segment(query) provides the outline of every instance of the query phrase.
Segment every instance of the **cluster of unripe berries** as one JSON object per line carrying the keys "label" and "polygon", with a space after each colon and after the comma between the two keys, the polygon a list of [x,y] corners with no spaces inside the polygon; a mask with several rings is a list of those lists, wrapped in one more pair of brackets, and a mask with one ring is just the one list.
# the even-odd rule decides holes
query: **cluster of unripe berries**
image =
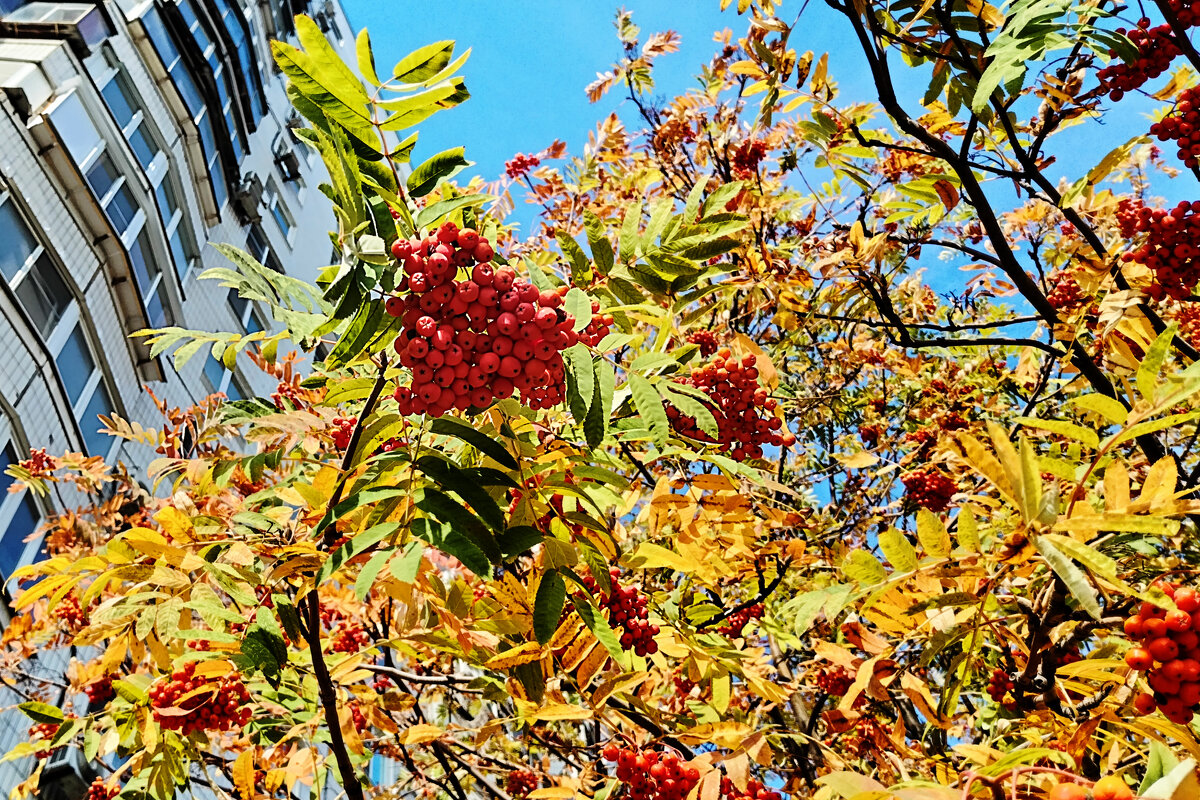
{"label": "cluster of unripe berries", "polygon": [[508,773],[505,784],[506,792],[513,797],[525,797],[538,788],[540,783],[539,775],[529,770],[513,770]]}
{"label": "cluster of unripe berries", "polygon": [[719,342],[715,334],[709,330],[698,330],[690,333],[686,336],[686,341],[698,345],[701,356],[707,358],[716,353],[719,348]]}
{"label": "cluster of unripe berries", "polygon": [[907,497],[916,505],[934,512],[940,512],[946,509],[952,497],[957,492],[957,487],[951,479],[942,473],[935,470],[916,469],[902,477]]}
{"label": "cluster of unripe berries", "polygon": [[[692,371],[689,376],[678,378],[677,382],[695,387],[709,397],[708,407],[717,422],[718,437],[715,441],[719,450],[738,460],[762,458],[764,445],[790,447],[795,444],[795,436],[789,432],[782,432],[782,420],[773,413],[778,404],[758,382],[759,374],[753,354],[737,359],[727,347],[719,351],[713,361]],[[714,442],[711,436],[700,429],[695,419],[669,404],[666,410],[672,426],[682,435],[705,442]]]}
{"label": "cluster of unripe berries", "polygon": [[371,637],[361,624],[340,623],[330,634],[331,648],[332,652],[353,653],[360,651],[371,644]]}
{"label": "cluster of unripe berries", "polygon": [[618,580],[621,571],[615,567],[610,569],[611,593],[604,594],[591,574],[584,574],[581,579],[592,593],[600,596],[600,605],[608,610],[610,625],[621,628],[620,643],[623,649],[632,650],[640,657],[658,652],[658,645],[654,638],[659,632],[659,626],[648,623],[647,597],[631,586],[621,586]]}
{"label": "cluster of unripe berries", "polygon": [[853,682],[853,676],[848,669],[842,666],[835,666],[827,668],[821,668],[817,673],[816,682],[818,689],[831,696],[841,697],[848,691]]}
{"label": "cluster of unripe berries", "polygon": [[[155,719],[164,729],[177,730],[186,736],[196,731],[211,730],[221,731],[244,726],[249,722],[251,712],[247,704],[251,696],[237,673],[215,679],[195,676],[196,662],[190,662],[174,672],[169,680],[155,684],[149,691],[150,700]],[[180,714],[176,710],[187,712]]]}
{"label": "cluster of unripe berries", "polygon": [[603,760],[616,764],[616,777],[628,786],[630,800],[684,800],[698,782],[701,775],[696,768],[686,765],[675,753],[663,753],[620,746],[610,742],[602,751]]}
{"label": "cluster of unripe berries", "polygon": [[[1141,18],[1133,30],[1118,28],[1116,33],[1125,34],[1138,50],[1138,58],[1131,63],[1115,62],[1096,72],[1102,88],[1114,102],[1121,100],[1125,93],[1138,89],[1150,80],[1157,78],[1168,70],[1172,62],[1181,52],[1177,45],[1169,25],[1163,24],[1152,28],[1148,18]],[[1110,58],[1117,55],[1116,50],[1109,50]]]}
{"label": "cluster of unripe berries", "polygon": [[106,704],[115,697],[115,690],[113,686],[113,676],[109,674],[102,677],[85,686],[84,690],[89,700],[89,703],[94,706],[100,706]]}
{"label": "cluster of unripe berries", "polygon": [[1149,602],[1141,603],[1136,612],[1124,622],[1125,635],[1141,644],[1127,651],[1125,661],[1130,668],[1143,672],[1153,693],[1141,693],[1134,698],[1134,707],[1138,714],[1149,714],[1158,709],[1170,720],[1178,724],[1189,724],[1200,703],[1200,594],[1188,587],[1178,588],[1161,581],[1158,586],[1174,600],[1177,609],[1169,612]]}
{"label": "cluster of unripe berries", "polygon": [[1120,776],[1110,775],[1095,782],[1090,788],[1078,783],[1070,782],[1061,782],[1052,787],[1047,796],[1047,800],[1133,800],[1133,792]]}
{"label": "cluster of unripe berries", "polygon": [[[402,414],[426,413],[438,417],[452,409],[483,408],[520,390],[524,404],[534,409],[548,408],[563,401],[565,372],[561,352],[579,341],[574,318],[561,307],[566,290],[541,292],[506,266],[494,271],[490,263],[494,253],[488,241],[471,228],[460,229],[448,221],[433,235],[417,241],[396,240],[391,252],[403,265],[404,276],[396,287],[406,295],[389,297],[384,306],[389,314],[402,320],[404,328],[394,344],[402,365],[412,370],[411,386],[399,386],[394,393]],[[470,271],[462,281],[455,279],[461,271]]]}
{"label": "cluster of unripe berries", "polygon": [[1123,237],[1132,238],[1138,234],[1147,234],[1142,245],[1123,254],[1122,261],[1141,263],[1154,273],[1155,282],[1146,292],[1156,300],[1168,296],[1178,300],[1190,296],[1200,276],[1200,201],[1180,203],[1172,210],[1148,207],[1136,202],[1123,202],[1118,211],[1118,219]]}
{"label": "cluster of unripe berries", "polygon": [[1177,148],[1177,156],[1188,168],[1194,168],[1200,165],[1200,90],[1194,87],[1182,91],[1173,110],[1159,121],[1150,126],[1149,132],[1162,142],[1175,141]]}
{"label": "cluster of unripe berries", "polygon": [[750,606],[737,610],[726,619],[726,624],[719,629],[720,633],[727,636],[740,636],[745,626],[752,620],[761,618],[765,612],[762,603],[756,603]]}
{"label": "cluster of unripe berries", "polygon": [[84,800],[111,800],[119,794],[120,788],[116,786],[109,787],[102,778],[97,778],[90,784]]}
{"label": "cluster of unripe berries", "polygon": [[1083,297],[1081,289],[1075,277],[1070,272],[1064,272],[1057,275],[1050,291],[1047,295],[1047,301],[1056,311],[1070,310],[1079,305]]}

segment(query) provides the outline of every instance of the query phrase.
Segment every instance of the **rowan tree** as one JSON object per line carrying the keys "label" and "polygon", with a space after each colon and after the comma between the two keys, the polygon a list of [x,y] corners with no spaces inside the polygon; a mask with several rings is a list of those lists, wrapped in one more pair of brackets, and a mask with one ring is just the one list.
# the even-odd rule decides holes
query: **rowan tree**
{"label": "rowan tree", "polygon": [[[349,797],[632,798],[636,800],[920,799],[1197,797],[1200,601],[1196,588],[1197,356],[1198,205],[1155,200],[1155,191],[1186,196],[1195,167],[1193,9],[1164,0],[1144,22],[1120,6],[1020,0],[1001,10],[984,2],[825,3],[858,41],[877,95],[843,99],[821,55],[797,52],[806,12],[787,22],[770,0],[740,0],[696,88],[666,101],[655,95],[654,64],[679,48],[672,31],[643,35],[627,11],[616,16],[618,61],[586,89],[593,101],[624,95],[630,114],[604,117],[579,155],[560,142],[511,159],[498,182],[456,180],[470,164],[459,147],[407,169],[419,122],[468,98],[452,41],[417,49],[381,80],[363,31],[356,65],[343,65],[311,20],[297,18],[300,46],[273,45],[308,142],[325,159],[339,260],[310,287],[221,244],[231,266],[206,273],[273,312],[279,331],[239,335],[169,329],[150,332],[156,353],[183,361],[205,347],[232,369],[241,355],[280,380],[272,397],[163,410],[163,424],[106,419],[111,434],[156,449],[150,491],[94,459],[36,453],[11,472],[33,491],[76,491],[84,504],[47,525],[44,560],[23,570],[2,671],[35,726],[12,758],[78,745],[89,759],[123,758],[93,792],[168,800],[193,783],[239,799],[340,787]],[[1052,179],[1055,148],[1071,128],[1119,119],[1145,97],[1165,106],[1137,137],[1094,156],[1079,176]],[[90,701],[66,710],[50,705],[23,663],[40,649],[71,646],[64,682]],[[372,786],[366,767],[377,758],[394,765],[395,782]],[[522,237],[513,209],[536,203],[539,228]]]}

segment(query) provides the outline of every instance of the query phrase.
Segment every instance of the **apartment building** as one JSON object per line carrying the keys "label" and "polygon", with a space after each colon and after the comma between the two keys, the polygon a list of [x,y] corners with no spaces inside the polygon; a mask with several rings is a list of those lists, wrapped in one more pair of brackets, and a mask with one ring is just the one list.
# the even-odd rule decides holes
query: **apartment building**
{"label": "apartment building", "polygon": [[[272,326],[270,315],[212,281],[197,281],[199,273],[224,261],[207,243],[224,241],[249,251],[263,263],[310,281],[330,257],[331,208],[317,188],[324,166],[290,131],[298,122],[285,98],[284,80],[270,57],[269,41],[294,38],[293,14],[313,15],[335,45],[352,53],[354,36],[336,0],[109,0],[84,2],[0,1],[0,472],[35,447],[122,459],[137,474],[156,456],[148,447],[122,444],[99,433],[98,415],[112,413],[153,424],[158,417],[146,386],[170,405],[187,405],[216,390],[233,397],[270,394],[274,383],[253,371],[230,373],[203,351],[177,371],[169,357],[152,358],[145,342],[128,336],[139,329],[172,325],[216,331],[254,331]],[[6,491],[12,480],[0,474],[0,580],[37,556],[39,544],[31,535],[51,508],[46,498]],[[66,762],[46,771],[46,798],[80,796],[79,756],[63,750]],[[24,735],[25,724],[6,713],[0,726],[0,751]],[[29,763],[0,764],[0,783],[6,791],[29,775]]]}

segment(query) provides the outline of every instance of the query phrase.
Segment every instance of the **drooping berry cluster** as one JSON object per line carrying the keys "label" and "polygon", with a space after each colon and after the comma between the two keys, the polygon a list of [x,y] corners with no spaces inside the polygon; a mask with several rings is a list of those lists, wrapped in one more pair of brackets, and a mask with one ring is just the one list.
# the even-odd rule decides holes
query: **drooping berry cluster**
{"label": "drooping berry cluster", "polygon": [[534,168],[540,165],[540,158],[535,155],[527,155],[518,153],[510,160],[505,163],[505,170],[506,174],[510,179],[519,180],[524,177]]}
{"label": "drooping berry cluster", "polygon": [[697,344],[702,357],[707,358],[716,353],[719,348],[719,342],[715,334],[709,330],[697,330],[688,334],[686,338],[686,342]]}
{"label": "drooping berry cluster", "polygon": [[90,784],[84,799],[85,800],[111,800],[117,796],[120,792],[120,788],[116,786],[109,787],[102,778],[97,778]]}
{"label": "drooping berry cluster", "polygon": [[538,788],[541,780],[537,774],[529,770],[512,770],[507,774],[505,785],[507,793],[511,796],[523,798]]}
{"label": "drooping berry cluster", "polygon": [[332,421],[333,430],[331,435],[335,446],[338,450],[344,450],[348,449],[357,420],[356,417],[340,417]]}
{"label": "drooping berry cluster", "polygon": [[1069,272],[1063,272],[1054,277],[1051,290],[1047,295],[1047,301],[1056,311],[1073,310],[1082,300],[1082,291],[1075,277]]}
{"label": "drooping berry cluster", "polygon": [[820,690],[831,696],[841,697],[848,691],[853,682],[853,676],[848,669],[842,666],[835,666],[827,668],[822,668],[817,672],[816,683]]}
{"label": "drooping berry cluster", "polygon": [[1176,155],[1188,168],[1194,168],[1200,165],[1200,88],[1194,87],[1182,91],[1173,110],[1159,121],[1150,126],[1149,132],[1163,142],[1174,141],[1178,149]]}
{"label": "drooping berry cluster", "polygon": [[113,686],[113,675],[107,674],[102,677],[85,686],[84,690],[89,700],[89,703],[94,706],[100,706],[106,704],[115,697],[115,690]]}
{"label": "drooping berry cluster", "polygon": [[591,301],[592,319],[584,329],[578,333],[578,340],[588,346],[594,348],[609,334],[615,321],[612,315],[602,313],[600,304],[595,301]]}
{"label": "drooping berry cluster", "polygon": [[1015,700],[1008,695],[1015,687],[1015,683],[1007,671],[1002,667],[996,667],[990,677],[986,691],[993,700],[1007,708],[1015,708]]}
{"label": "drooping berry cluster", "polygon": [[1200,705],[1200,595],[1189,587],[1177,588],[1165,581],[1157,585],[1173,599],[1177,608],[1170,612],[1149,602],[1141,602],[1136,613],[1124,622],[1126,636],[1141,644],[1127,651],[1125,659],[1130,668],[1144,672],[1152,693],[1137,694],[1133,702],[1138,714],[1150,714],[1157,708],[1170,720],[1178,724],[1188,724]]}
{"label": "drooping berry cluster", "polygon": [[342,622],[332,632],[330,636],[332,652],[355,653],[371,644],[371,636],[361,624]]}
{"label": "drooping berry cluster", "polygon": [[[446,222],[433,235],[419,241],[397,240],[391,251],[403,264],[404,275],[397,288],[406,295],[390,297],[385,305],[388,313],[403,320],[403,331],[394,343],[402,365],[411,369],[412,385],[398,387],[394,395],[402,414],[426,413],[437,417],[452,409],[483,408],[520,390],[524,403],[532,409],[548,408],[563,401],[565,372],[561,352],[579,341],[574,318],[562,308],[562,294],[549,290],[542,292],[507,267],[492,270],[493,249],[476,231]],[[459,270],[471,270],[468,278],[456,280]]]}
{"label": "drooping berry cluster", "polygon": [[726,619],[726,623],[718,630],[725,636],[740,636],[748,623],[752,620],[762,618],[765,609],[761,603],[756,604],[737,610]]}
{"label": "drooping berry cluster", "polygon": [[914,504],[934,512],[940,512],[946,509],[952,497],[957,492],[957,487],[951,479],[939,471],[918,469],[910,472],[902,477],[907,496]]}
{"label": "drooping berry cluster", "polygon": [[[782,431],[782,420],[774,412],[778,404],[758,382],[759,373],[754,355],[736,358],[728,348],[719,350],[714,361],[695,369],[688,376],[676,379],[679,383],[696,387],[710,399],[707,405],[717,422],[718,437],[715,443],[722,452],[727,452],[736,460],[762,458],[764,445],[791,447],[795,442],[794,434]],[[713,438],[700,429],[693,417],[672,406],[667,406],[667,415],[673,427],[682,435],[706,442],[713,442]]]}
{"label": "drooping berry cluster", "polygon": [[[1097,76],[1103,89],[1114,102],[1121,100],[1125,93],[1141,88],[1145,83],[1160,76],[1168,70],[1172,62],[1181,52],[1178,47],[1169,25],[1163,24],[1152,28],[1148,18],[1141,18],[1133,30],[1118,28],[1116,32],[1126,35],[1138,50],[1138,58],[1131,63],[1116,62],[1099,70]],[[1109,57],[1117,57],[1117,51],[1110,50]]]}
{"label": "drooping berry cluster", "polygon": [[884,433],[884,429],[883,425],[876,423],[864,423],[860,425],[858,430],[860,439],[866,447],[875,447],[878,443],[880,436]]}
{"label": "drooping berry cluster", "polygon": [[221,731],[246,725],[252,713],[247,705],[250,695],[239,675],[233,673],[216,679],[196,675],[196,662],[190,662],[172,674],[169,680],[158,683],[151,687],[149,694],[155,719],[164,729],[177,730],[187,736],[194,731],[211,730]]}
{"label": "drooping berry cluster", "polygon": [[701,775],[696,768],[686,765],[675,753],[663,753],[620,746],[610,742],[601,752],[605,761],[616,763],[616,777],[628,786],[630,800],[684,800],[698,782]]}
{"label": "drooping berry cluster", "polygon": [[[57,734],[61,726],[62,722],[42,722],[31,725],[28,731],[29,738],[38,744],[49,744]],[[38,759],[46,758],[52,754],[55,748],[50,748],[38,749],[35,754]],[[75,715],[67,715],[67,718],[73,718]]]}
{"label": "drooping berry cluster", "polygon": [[648,616],[647,597],[631,586],[621,586],[619,582],[620,570],[614,567],[610,569],[611,593],[603,593],[593,577],[589,574],[583,575],[582,580],[592,593],[600,596],[600,605],[608,610],[610,625],[621,628],[620,643],[624,650],[633,650],[638,657],[658,652],[658,645],[654,638],[659,632],[659,626],[649,623]]}
{"label": "drooping berry cluster", "polygon": [[1200,214],[1200,201],[1180,203],[1172,210],[1141,206],[1136,208],[1136,222],[1130,220],[1128,213],[1120,219],[1123,235],[1130,238],[1137,234],[1148,234],[1141,246],[1122,255],[1122,261],[1141,263],[1154,273],[1155,282],[1146,290],[1153,299],[1162,299],[1165,295],[1178,300],[1189,297],[1200,278]]}

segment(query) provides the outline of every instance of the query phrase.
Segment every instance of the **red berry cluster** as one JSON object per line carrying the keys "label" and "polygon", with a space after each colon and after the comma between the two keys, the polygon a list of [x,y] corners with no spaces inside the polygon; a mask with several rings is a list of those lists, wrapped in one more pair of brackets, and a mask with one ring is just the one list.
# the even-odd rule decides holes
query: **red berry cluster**
{"label": "red berry cluster", "polygon": [[379,675],[372,681],[372,688],[378,693],[382,693],[394,687],[395,685],[389,677],[385,675]]}
{"label": "red berry cluster", "polygon": [[622,587],[618,581],[620,570],[612,567],[610,571],[611,594],[603,594],[591,574],[584,574],[582,580],[592,593],[600,595],[600,605],[609,611],[609,621],[613,626],[624,628],[619,640],[623,649],[633,650],[638,657],[658,652],[658,645],[654,638],[659,632],[659,626],[648,623],[647,598],[634,587],[628,586]]}
{"label": "red berry cluster", "polygon": [[[1121,100],[1125,93],[1138,89],[1150,80],[1157,78],[1168,70],[1173,60],[1181,53],[1168,24],[1164,24],[1151,28],[1149,18],[1142,18],[1133,30],[1118,28],[1116,33],[1125,34],[1138,49],[1138,58],[1132,63],[1114,63],[1101,69],[1096,73],[1102,88],[1114,102]],[[1117,55],[1116,50],[1109,50],[1110,58]]]}
{"label": "red berry cluster", "polygon": [[31,473],[32,477],[46,477],[55,470],[59,466],[57,460],[49,455],[44,447],[39,449],[31,449],[29,458],[21,461],[19,466]]}
{"label": "red berry cluster", "polygon": [[764,607],[760,602],[738,610],[726,618],[726,624],[719,628],[719,632],[727,636],[740,636],[745,626],[752,620],[761,618],[764,613]]}
{"label": "red berry cluster", "polygon": [[357,422],[356,417],[340,417],[332,421],[333,431],[331,435],[336,448],[340,450],[344,450],[348,449],[354,428]]}
{"label": "red berry cluster", "polygon": [[217,680],[195,676],[196,662],[190,662],[185,666],[176,670],[169,680],[155,684],[149,691],[151,704],[155,719],[165,729],[181,731],[184,735],[203,730],[225,730],[246,725],[252,712],[246,705],[250,698],[249,693],[238,674],[227,675]]}
{"label": "red berry cluster", "polygon": [[678,695],[685,696],[689,695],[698,684],[681,673],[675,673],[672,677],[675,688]]}
{"label": "red berry cluster", "polygon": [[859,425],[859,436],[863,443],[867,447],[875,447],[880,437],[884,432],[884,428],[881,424],[871,423],[865,423]]}
{"label": "red berry cluster", "polygon": [[64,596],[54,608],[54,615],[61,624],[62,629],[69,633],[75,633],[83,629],[88,621],[88,615],[81,606],[78,594],[73,590]]}
{"label": "red berry cluster", "polygon": [[1139,714],[1150,714],[1157,708],[1170,720],[1178,724],[1189,724],[1200,703],[1200,594],[1188,587],[1177,588],[1165,581],[1157,585],[1174,600],[1177,610],[1169,612],[1149,602],[1141,603],[1136,613],[1125,621],[1124,630],[1127,636],[1141,644],[1127,651],[1125,659],[1130,668],[1147,673],[1146,678],[1153,693],[1142,693],[1134,698],[1134,707]]}
{"label": "red berry cluster", "polygon": [[1011,691],[1015,688],[1015,684],[1007,671],[1002,667],[997,667],[990,676],[986,692],[995,701],[1002,704],[1006,708],[1015,708],[1015,701],[1010,697],[1006,698]]}
{"label": "red berry cluster", "polygon": [[1140,206],[1136,211],[1136,224],[1131,226],[1127,215],[1121,218],[1122,233],[1129,238],[1138,233],[1148,234],[1141,246],[1122,255],[1122,261],[1141,263],[1154,273],[1155,282],[1147,291],[1153,299],[1162,299],[1165,295],[1178,300],[1189,297],[1200,277],[1200,206],[1200,201],[1180,202],[1172,211]]}
{"label": "red berry cluster", "polygon": [[371,637],[361,624],[340,623],[332,632],[330,636],[332,652],[355,653],[371,644]]}
{"label": "red berry cluster", "polygon": [[108,674],[85,686],[84,690],[87,695],[91,705],[104,705],[114,698],[116,693],[113,684],[114,677],[110,674]]}
{"label": "red berry cluster", "polygon": [[524,177],[534,168],[540,165],[540,158],[535,155],[527,155],[518,153],[510,160],[505,163],[505,171],[507,176],[511,179],[518,180]]}
{"label": "red berry cluster", "polygon": [[709,330],[697,330],[688,334],[686,338],[686,342],[697,344],[702,357],[707,358],[716,353],[719,348],[719,342],[715,334]]}
{"label": "red berry cluster", "polygon": [[[29,738],[38,743],[49,743],[57,734],[62,723],[58,722],[44,722],[33,724],[28,731]],[[52,748],[37,750],[35,756],[40,759],[50,756],[54,752]],[[74,715],[67,715],[68,718],[74,718]]]}
{"label": "red berry cluster", "polygon": [[1200,307],[1196,304],[1186,304],[1177,311],[1174,318],[1179,327],[1181,335],[1194,347],[1200,346]]}
{"label": "red berry cluster", "polygon": [[90,784],[84,799],[85,800],[111,800],[117,796],[120,792],[120,788],[116,786],[109,787],[102,778],[97,778]]}
{"label": "red berry cluster", "polygon": [[729,778],[722,776],[720,791],[723,800],[781,800],[781,794],[766,787],[760,782],[754,779],[748,779],[745,792],[737,789]]}
{"label": "red berry cluster", "polygon": [[[526,405],[534,409],[548,408],[563,401],[565,372],[561,352],[580,340],[574,329],[575,319],[562,308],[562,292],[541,291],[506,266],[494,271],[490,263],[494,253],[488,241],[471,228],[460,229],[448,221],[434,235],[418,241],[398,240],[392,247],[393,256],[402,261],[405,275],[397,289],[407,295],[390,297],[385,305],[388,313],[403,320],[403,331],[394,344],[402,365],[412,370],[411,387],[400,386],[394,393],[402,414],[426,413],[438,417],[453,408],[486,407],[495,399],[505,399],[519,389]],[[456,280],[459,270],[470,270],[469,279]]]}
{"label": "red berry cluster", "polygon": [[541,778],[535,773],[528,770],[513,770],[508,773],[505,785],[507,793],[514,797],[525,797],[539,787]]}
{"label": "red berry cluster", "polygon": [[1177,156],[1188,168],[1194,168],[1200,165],[1200,88],[1194,87],[1182,91],[1172,112],[1150,126],[1149,132],[1163,142],[1175,141],[1177,146]]}
{"label": "red berry cluster", "polygon": [[597,301],[591,301],[592,319],[584,329],[578,333],[578,340],[588,346],[594,348],[609,334],[615,321],[612,315],[601,313],[601,306]]}
{"label": "red berry cluster", "polygon": [[958,488],[951,479],[940,472],[917,469],[902,477],[908,498],[916,505],[934,512],[944,511]]}
{"label": "red berry cluster", "polygon": [[854,677],[846,667],[838,666],[828,668],[822,668],[818,671],[816,681],[817,687],[822,691],[831,696],[843,697],[852,685]]}
{"label": "red berry cluster", "polygon": [[744,141],[734,147],[730,159],[731,172],[737,180],[750,180],[756,176],[759,165],[768,153],[768,147],[766,141],[759,139],[753,139]]}
{"label": "red berry cluster", "polygon": [[684,800],[699,781],[700,775],[698,769],[687,765],[674,753],[664,753],[619,746],[610,742],[602,751],[603,760],[616,763],[616,777],[628,786],[630,800]]}
{"label": "red berry cluster", "polygon": [[1081,289],[1073,274],[1067,272],[1063,272],[1055,276],[1051,290],[1047,295],[1047,301],[1056,311],[1071,310],[1080,304],[1083,298]]}
{"label": "red berry cluster", "polygon": [[[717,421],[718,431],[718,449],[729,454],[737,461],[763,457],[763,445],[790,447],[795,443],[795,436],[789,432],[782,432],[782,419],[773,414],[778,404],[758,382],[759,372],[755,366],[756,358],[752,354],[738,360],[728,348],[722,348],[712,362],[693,370],[689,376],[676,379],[680,383],[696,387],[709,397],[708,407]],[[682,435],[712,443],[712,438],[698,427],[694,419],[673,406],[667,406],[667,414],[674,428]]]}

